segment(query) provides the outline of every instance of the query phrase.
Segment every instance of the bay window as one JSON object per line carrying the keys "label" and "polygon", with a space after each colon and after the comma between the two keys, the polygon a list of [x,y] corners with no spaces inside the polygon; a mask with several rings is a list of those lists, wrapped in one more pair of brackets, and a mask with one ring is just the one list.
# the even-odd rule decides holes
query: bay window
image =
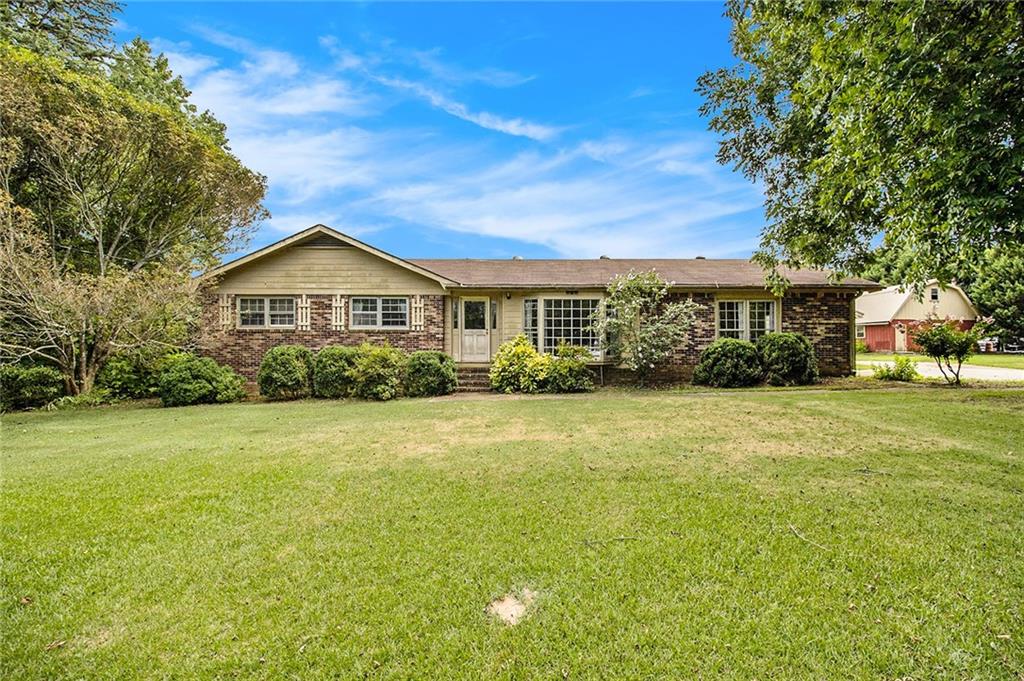
{"label": "bay window", "polygon": [[351,302],[351,315],[350,329],[407,329],[409,325],[409,317],[408,298],[402,297],[352,297]]}
{"label": "bay window", "polygon": [[772,300],[753,300],[749,301],[717,301],[717,336],[721,338],[732,338],[748,340],[755,342],[761,337],[768,333],[776,331],[776,302]]}
{"label": "bay window", "polygon": [[238,297],[237,302],[238,324],[239,328],[294,328],[296,321],[296,302],[294,297]]}

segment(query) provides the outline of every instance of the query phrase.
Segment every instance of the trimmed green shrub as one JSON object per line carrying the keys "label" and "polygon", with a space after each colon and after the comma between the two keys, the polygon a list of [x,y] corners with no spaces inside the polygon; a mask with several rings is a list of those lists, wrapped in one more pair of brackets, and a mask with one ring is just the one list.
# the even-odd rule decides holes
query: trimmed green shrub
{"label": "trimmed green shrub", "polygon": [[263,356],[257,376],[257,381],[261,395],[269,399],[296,399],[309,396],[312,385],[312,374],[313,354],[310,349],[299,345],[279,345],[268,350]]}
{"label": "trimmed green shrub", "polygon": [[66,395],[54,401],[48,405],[48,408],[61,410],[94,407],[116,403],[117,399],[109,389],[97,387],[87,392],[81,393],[77,395]]}
{"label": "trimmed green shrub", "polygon": [[52,367],[38,366],[2,365],[0,369],[0,411],[8,411],[32,408],[43,406],[61,397],[64,393],[65,386],[62,374]]}
{"label": "trimmed green shrub", "polygon": [[873,370],[874,379],[890,381],[911,382],[921,377],[916,368],[916,363],[912,358],[905,356],[895,355],[893,364],[888,364],[874,365]]}
{"label": "trimmed green shrub", "polygon": [[525,335],[521,334],[500,345],[492,363],[489,374],[492,388],[497,391],[505,393],[523,392],[528,393],[542,392],[545,387],[551,360],[549,356],[540,354]]}
{"label": "trimmed green shrub", "polygon": [[352,382],[353,394],[358,397],[375,400],[390,400],[401,395],[408,359],[407,355],[401,350],[386,344],[378,346],[365,343],[359,346],[353,367],[347,372]]}
{"label": "trimmed green shrub", "polygon": [[96,386],[108,391],[111,397],[119,399],[136,399],[156,396],[159,392],[159,374],[179,357],[189,353],[162,351],[158,353],[151,352],[144,354],[134,353],[118,354],[109,358],[97,376]]}
{"label": "trimmed green shrub", "polygon": [[553,355],[547,374],[547,391],[555,393],[588,392],[594,388],[593,377],[587,363],[594,360],[590,351],[584,347],[560,344]]}
{"label": "trimmed green shrub", "polygon": [[344,346],[326,346],[317,353],[313,361],[313,395],[319,398],[338,399],[348,397],[353,394],[353,383],[349,373],[354,366],[360,351],[358,347]]}
{"label": "trimmed green shrub", "polygon": [[813,347],[808,338],[798,333],[781,332],[765,334],[758,339],[756,346],[760,357],[764,380],[772,386],[806,385],[814,383],[818,380],[818,366]]}
{"label": "trimmed green shrub", "polygon": [[159,393],[163,406],[170,407],[198,404],[221,403],[239,401],[245,397],[244,378],[229,367],[220,365],[211,359],[198,357],[189,353],[177,353],[173,361],[161,372],[159,382]]}
{"label": "trimmed green shrub", "polygon": [[761,381],[762,371],[759,354],[755,345],[745,340],[723,338],[716,341],[703,350],[693,376],[693,383],[717,387],[744,387],[756,384]]}
{"label": "trimmed green shrub", "polygon": [[410,354],[405,378],[405,394],[412,397],[445,395],[454,392],[457,386],[457,375],[456,366],[453,358],[443,352],[435,351],[418,351]]}
{"label": "trimmed green shrub", "polygon": [[855,350],[857,354],[866,354],[870,352],[870,349],[865,341],[861,339],[855,340]]}

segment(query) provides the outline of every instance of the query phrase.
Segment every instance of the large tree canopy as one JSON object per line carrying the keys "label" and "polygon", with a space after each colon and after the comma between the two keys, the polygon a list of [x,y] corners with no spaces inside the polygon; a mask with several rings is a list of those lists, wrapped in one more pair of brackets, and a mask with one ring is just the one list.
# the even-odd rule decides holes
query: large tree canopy
{"label": "large tree canopy", "polygon": [[74,73],[61,67],[57,62],[20,49],[0,46],[0,136],[17,152],[10,166],[10,191],[16,204],[33,211],[37,223],[47,231],[55,260],[70,268],[102,274],[112,265],[135,270],[163,260],[171,251],[185,252],[197,269],[215,262],[251,230],[265,214],[261,203],[265,190],[265,178],[249,170],[207,134],[195,128],[173,108],[139,100],[101,78]]}
{"label": "large tree canopy", "polygon": [[[60,61],[0,43],[0,361],[41,360],[61,368],[71,392],[89,391],[99,370],[113,353],[180,344],[196,312],[193,272],[214,264],[262,219],[265,178],[247,169],[191,116],[195,113],[174,104],[187,100],[187,92],[136,43],[132,69],[116,87],[101,73],[79,73],[66,69]],[[142,99],[130,93],[141,89]]]}
{"label": "large tree canopy", "polygon": [[975,303],[982,313],[992,318],[994,330],[1008,340],[1017,340],[1024,339],[1024,243],[1013,246],[1007,246],[988,252],[984,266],[979,268],[971,293]]}
{"label": "large tree canopy", "polygon": [[900,261],[900,279],[919,282],[934,276],[945,281],[989,247],[1024,241],[1024,14],[1019,3],[947,2],[861,2],[853,1],[785,3],[762,0],[730,0],[726,13],[733,22],[731,41],[739,64],[702,75],[697,88],[707,100],[701,110],[722,138],[718,157],[765,187],[767,223],[756,259],[763,264],[830,267],[845,273],[859,273],[872,260],[871,249],[879,243],[914,256]]}
{"label": "large tree canopy", "polygon": [[6,0],[0,6],[0,41],[29,49],[37,53],[58,58],[71,67],[78,69],[96,70],[112,56],[114,47],[112,28],[115,22],[114,14],[120,10],[120,4],[112,0]]}

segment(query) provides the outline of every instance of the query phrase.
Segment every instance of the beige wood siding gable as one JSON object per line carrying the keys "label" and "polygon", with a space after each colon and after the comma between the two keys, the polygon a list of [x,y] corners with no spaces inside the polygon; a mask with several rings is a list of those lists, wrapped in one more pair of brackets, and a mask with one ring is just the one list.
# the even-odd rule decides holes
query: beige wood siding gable
{"label": "beige wood siding gable", "polygon": [[263,294],[272,293],[291,294],[340,292],[348,295],[398,295],[439,294],[445,292],[440,284],[424,276],[354,247],[324,248],[291,246],[224,273],[218,285],[218,292],[222,294]]}

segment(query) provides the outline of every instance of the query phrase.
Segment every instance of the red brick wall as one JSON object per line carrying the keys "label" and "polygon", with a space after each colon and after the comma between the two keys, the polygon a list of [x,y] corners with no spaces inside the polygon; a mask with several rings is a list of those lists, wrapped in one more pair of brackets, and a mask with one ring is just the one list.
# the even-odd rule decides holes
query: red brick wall
{"label": "red brick wall", "polygon": [[820,374],[827,376],[838,376],[851,374],[853,368],[850,361],[852,339],[850,324],[851,306],[853,299],[849,294],[838,292],[791,293],[782,299],[781,331],[800,333],[809,338],[814,348],[818,360]]}
{"label": "red brick wall", "polygon": [[[331,329],[331,295],[310,295],[310,330],[230,329],[222,332],[219,328],[217,295],[210,292],[205,300],[201,352],[217,361],[231,366],[249,379],[254,379],[263,355],[269,348],[283,344],[301,344],[315,350],[329,344],[355,345],[365,341],[390,344],[408,350],[444,350],[444,295],[424,296],[424,329],[420,331],[369,332]],[[851,343],[849,319],[852,298],[843,293],[822,292],[818,293],[796,293],[783,298],[782,305],[781,330],[805,334],[814,345],[822,375],[845,375],[851,373],[850,356]],[[655,375],[654,383],[670,383],[689,380],[702,350],[715,340],[715,296],[708,293],[698,293],[691,296],[700,306],[689,339],[677,349]],[[629,382],[628,373],[611,367],[605,367],[606,382]],[[670,298],[675,301],[687,299],[691,294],[675,293]],[[346,324],[350,318],[346,296]]]}
{"label": "red brick wall", "polygon": [[[237,329],[221,330],[219,326],[218,296],[214,293],[206,293],[204,299],[200,352],[220,363],[229,365],[248,379],[254,380],[263,356],[268,349],[283,344],[298,344],[317,350],[326,345],[357,345],[365,341],[378,344],[386,342],[407,351],[444,349],[444,295],[422,295],[424,307],[424,330],[367,331],[352,331],[347,328],[350,317],[348,297],[344,297],[346,329],[334,331],[331,327],[331,313],[332,295],[310,295],[310,330],[284,329]],[[230,308],[235,309],[234,296]]]}
{"label": "red brick wall", "polygon": [[[847,375],[851,373],[850,353],[851,349],[850,308],[853,299],[849,294],[828,292],[814,293],[793,293],[782,300],[781,331],[800,333],[808,337],[815,349],[821,374],[827,376]],[[692,299],[700,305],[689,339],[672,353],[670,361],[658,370],[653,379],[654,383],[667,384],[690,380],[702,350],[716,340],[715,315],[715,297],[711,294],[694,294]],[[604,367],[605,384],[634,383],[631,372],[613,367]],[[689,294],[673,294],[670,299],[677,301],[687,298]]]}

